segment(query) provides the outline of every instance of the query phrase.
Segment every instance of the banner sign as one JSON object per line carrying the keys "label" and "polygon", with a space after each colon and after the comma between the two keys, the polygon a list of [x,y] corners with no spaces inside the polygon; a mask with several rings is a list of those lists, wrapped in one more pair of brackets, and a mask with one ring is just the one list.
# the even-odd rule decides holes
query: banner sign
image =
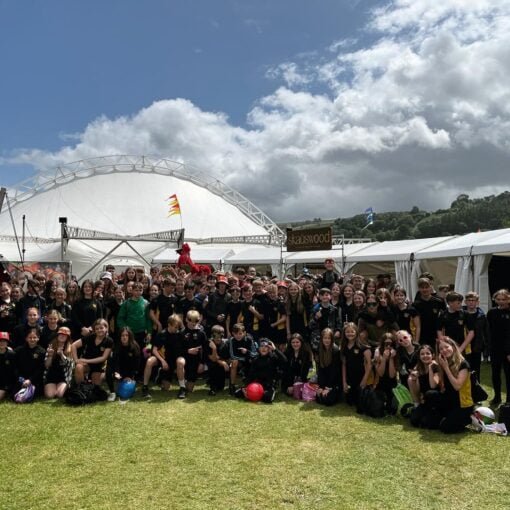
{"label": "banner sign", "polygon": [[325,228],[320,228],[297,230],[287,229],[287,251],[291,252],[325,250],[332,250],[332,231],[331,227],[323,227]]}

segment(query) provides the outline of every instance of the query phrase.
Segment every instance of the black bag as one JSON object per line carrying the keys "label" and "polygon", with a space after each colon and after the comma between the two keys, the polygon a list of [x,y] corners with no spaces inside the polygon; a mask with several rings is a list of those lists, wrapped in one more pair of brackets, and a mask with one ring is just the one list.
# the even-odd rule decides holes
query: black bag
{"label": "black bag", "polygon": [[488,394],[481,385],[477,378],[475,370],[470,373],[471,388],[471,392],[473,403],[479,403],[484,401],[488,399]]}
{"label": "black bag", "polygon": [[73,406],[78,406],[93,403],[99,401],[105,401],[107,398],[107,393],[100,387],[90,383],[79,383],[76,387],[68,389],[65,394],[64,397],[66,403]]}
{"label": "black bag", "polygon": [[510,404],[508,403],[502,405],[499,409],[498,418],[498,423],[504,423],[508,431],[509,429],[510,431]]}
{"label": "black bag", "polygon": [[385,413],[385,407],[386,399],[384,393],[383,393],[372,388],[366,387],[361,392],[359,402],[359,407],[358,411],[362,413],[375,418],[379,418],[384,417]]}

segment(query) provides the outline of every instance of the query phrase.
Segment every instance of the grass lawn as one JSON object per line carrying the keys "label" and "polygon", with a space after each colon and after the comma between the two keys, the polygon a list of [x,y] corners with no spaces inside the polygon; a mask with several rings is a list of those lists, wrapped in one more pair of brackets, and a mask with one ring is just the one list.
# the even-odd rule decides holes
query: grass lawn
{"label": "grass lawn", "polygon": [[227,509],[422,508],[510,508],[510,439],[486,434],[467,433],[455,436],[412,429],[404,419],[392,417],[376,420],[357,415],[344,404],[327,409],[312,403],[295,402],[280,395],[273,405],[243,402],[225,395],[208,397],[206,387],[199,387],[185,401],[177,401],[175,388],[168,394],[155,389],[150,403],[137,397],[123,406],[118,402],[71,408],[59,402],[38,402],[28,405],[0,404],[0,422],[3,438],[0,447],[1,476],[0,509]]}

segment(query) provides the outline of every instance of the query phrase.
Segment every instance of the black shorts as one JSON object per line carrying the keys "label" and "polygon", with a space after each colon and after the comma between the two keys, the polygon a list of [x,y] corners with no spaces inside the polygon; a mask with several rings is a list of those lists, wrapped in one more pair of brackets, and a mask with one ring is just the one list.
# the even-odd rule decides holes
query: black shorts
{"label": "black shorts", "polygon": [[105,364],[101,363],[102,364],[90,364],[86,365],[89,367],[89,374],[96,373],[104,373],[105,369]]}
{"label": "black shorts", "polygon": [[186,355],[184,358],[186,363],[185,364],[185,379],[189,382],[195,382],[198,377],[198,368],[201,362],[200,355]]}

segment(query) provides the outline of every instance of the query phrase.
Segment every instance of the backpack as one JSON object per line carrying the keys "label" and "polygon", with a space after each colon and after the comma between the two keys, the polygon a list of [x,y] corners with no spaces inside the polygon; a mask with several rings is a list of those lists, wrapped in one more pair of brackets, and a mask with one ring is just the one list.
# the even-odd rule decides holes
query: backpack
{"label": "backpack", "polygon": [[391,390],[393,394],[400,412],[401,416],[406,418],[410,416],[411,411],[414,409],[414,405],[412,397],[408,388],[403,385],[404,384],[399,383],[396,387]]}
{"label": "backpack", "polygon": [[360,392],[359,405],[359,412],[375,418],[379,418],[384,417],[385,413],[385,403],[386,399],[384,394],[370,387],[366,387]]}
{"label": "backpack", "polygon": [[107,398],[107,393],[100,387],[90,383],[79,383],[76,387],[68,389],[64,395],[65,402],[69,405],[78,406],[93,403],[97,401],[105,401]]}

